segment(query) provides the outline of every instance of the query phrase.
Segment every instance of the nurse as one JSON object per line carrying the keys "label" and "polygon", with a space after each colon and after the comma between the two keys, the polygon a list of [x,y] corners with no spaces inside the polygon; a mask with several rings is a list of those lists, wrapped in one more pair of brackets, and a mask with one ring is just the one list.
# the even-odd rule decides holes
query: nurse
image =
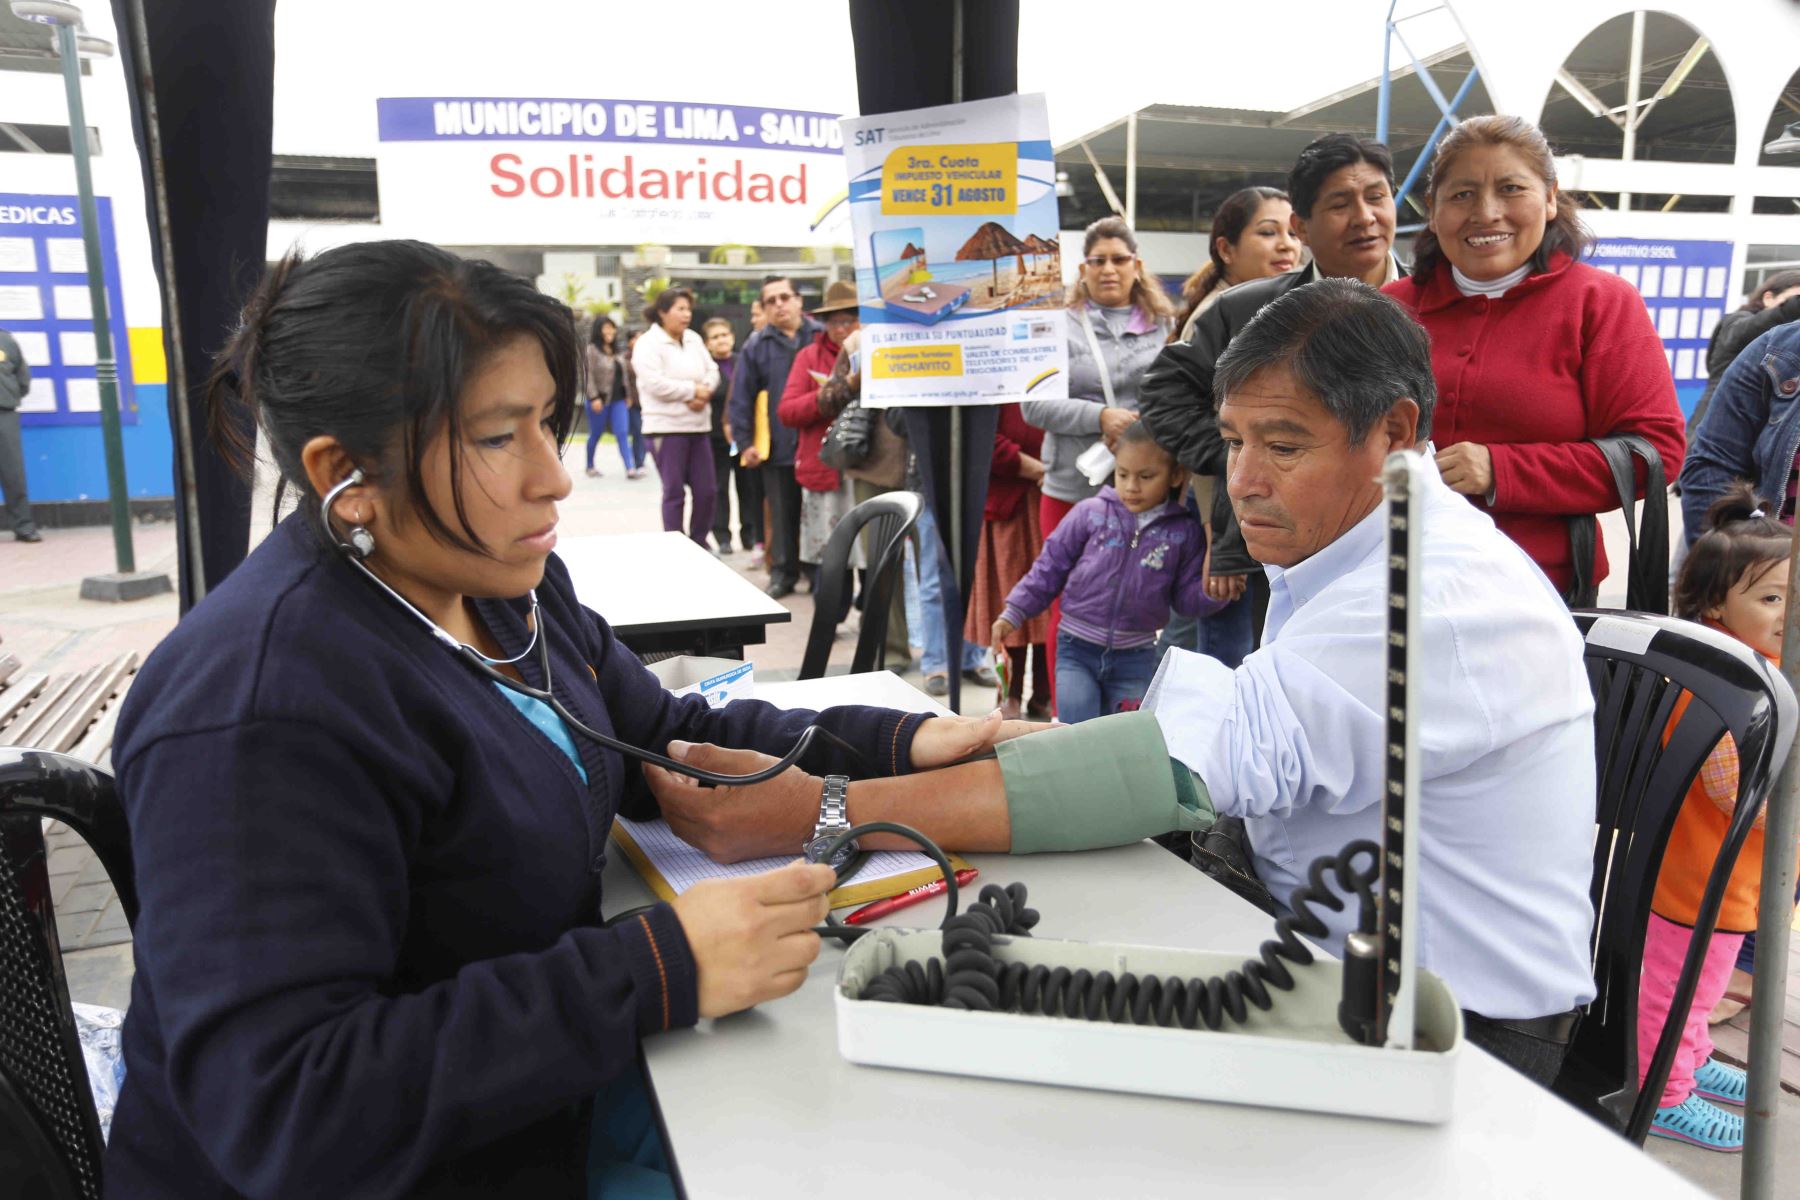
{"label": "nurse", "polygon": [[[211,379],[214,437],[240,451],[252,416],[297,508],[150,656],[121,716],[114,756],[131,832],[141,905],[125,1051],[128,1072],[107,1152],[108,1191],[136,1197],[494,1195],[668,1194],[665,1170],[636,1065],[639,1039],[793,992],[817,952],[831,869],[799,863],[760,876],[705,884],[609,928],[600,925],[601,869],[613,817],[654,818],[658,808],[637,765],[574,735],[554,713],[473,670],[345,557],[349,545],[382,584],[515,678],[543,687],[523,597],[535,587],[557,699],[585,725],[660,753],[674,738],[784,753],[816,721],[860,752],[821,748],[807,769],[866,778],[944,765],[1019,728],[849,706],[815,714],[744,701],[713,712],[698,697],[672,698],[575,594],[555,549],[558,503],[571,489],[561,458],[580,388],[581,348],[569,310],[511,273],[416,242],[377,242],[281,262],[259,286]],[[322,516],[320,498],[360,471]]]}

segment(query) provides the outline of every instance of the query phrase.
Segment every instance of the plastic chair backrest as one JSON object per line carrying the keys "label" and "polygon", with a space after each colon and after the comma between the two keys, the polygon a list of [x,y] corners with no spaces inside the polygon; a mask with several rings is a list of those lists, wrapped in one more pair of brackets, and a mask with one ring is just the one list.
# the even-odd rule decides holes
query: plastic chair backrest
{"label": "plastic chair backrest", "polygon": [[[1577,1029],[1555,1089],[1562,1097],[1641,1143],[1653,1118],[1683,1026],[1676,1016],[1665,1026],[1643,1087],[1638,1088],[1637,1029],[1638,981],[1651,902],[1664,848],[1691,783],[1724,733],[1733,735],[1740,758],[1738,805],[1703,895],[1698,925],[1671,1008],[1672,1015],[1688,1011],[1728,878],[1796,733],[1794,693],[1771,665],[1742,643],[1698,624],[1658,615],[1580,610],[1573,614],[1586,643],[1586,657],[1596,702],[1597,828],[1590,896],[1596,916],[1591,945],[1597,993]],[[1665,742],[1670,717],[1683,691],[1694,696]]]}
{"label": "plastic chair backrest", "polygon": [[109,873],[128,921],[135,922],[137,912],[125,818],[109,773],[70,756],[42,751],[0,748],[0,1075],[9,1103],[0,1107],[0,1139],[13,1140],[12,1128],[25,1120],[32,1124],[19,1129],[16,1146],[50,1148],[55,1158],[34,1163],[37,1174],[65,1179],[69,1195],[97,1198],[101,1195],[102,1140],[66,986],[53,909],[41,821],[47,817],[64,822],[87,841]]}
{"label": "plastic chair backrest", "polygon": [[917,520],[923,501],[916,492],[894,491],[877,495],[856,505],[839,521],[825,547],[814,602],[814,613],[798,679],[823,677],[834,640],[837,614],[854,585],[851,558],[854,541],[869,526],[866,544],[869,577],[866,583],[861,628],[851,663],[851,672],[864,672],[885,667],[885,642],[889,610],[895,587],[899,585],[904,559],[904,542]]}

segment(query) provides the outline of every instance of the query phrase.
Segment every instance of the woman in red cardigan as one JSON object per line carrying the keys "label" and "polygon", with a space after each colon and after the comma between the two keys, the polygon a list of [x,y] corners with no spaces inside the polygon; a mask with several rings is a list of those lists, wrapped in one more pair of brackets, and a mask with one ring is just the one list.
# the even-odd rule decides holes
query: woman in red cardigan
{"label": "woman in red cardigan", "polygon": [[[1413,312],[1430,334],[1438,399],[1431,429],[1438,467],[1447,485],[1489,508],[1498,526],[1522,547],[1566,595],[1574,577],[1568,518],[1617,508],[1616,488],[1600,451],[1586,440],[1623,433],[1641,434],[1658,450],[1671,480],[1679,470],[1685,446],[1684,424],[1664,350],[1638,292],[1622,279],[1577,261],[1590,236],[1556,185],[1553,158],[1540,130],[1518,117],[1484,116],[1462,121],[1437,145],[1426,190],[1431,218],[1415,243],[1412,274],[1382,289]],[[1596,545],[1595,583],[1608,572],[1603,549]]]}

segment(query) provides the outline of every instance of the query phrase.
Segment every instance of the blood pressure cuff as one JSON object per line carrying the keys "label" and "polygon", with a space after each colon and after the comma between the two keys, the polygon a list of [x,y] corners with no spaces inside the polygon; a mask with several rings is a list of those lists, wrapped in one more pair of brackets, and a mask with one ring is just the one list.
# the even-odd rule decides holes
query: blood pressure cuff
{"label": "blood pressure cuff", "polygon": [[999,743],[995,752],[1002,771],[1010,820],[1012,853],[1079,850],[1126,844],[1168,832],[1204,830],[1212,825],[1215,813],[1204,783],[1182,763],[1170,757],[1157,719],[1151,713],[1130,711]]}

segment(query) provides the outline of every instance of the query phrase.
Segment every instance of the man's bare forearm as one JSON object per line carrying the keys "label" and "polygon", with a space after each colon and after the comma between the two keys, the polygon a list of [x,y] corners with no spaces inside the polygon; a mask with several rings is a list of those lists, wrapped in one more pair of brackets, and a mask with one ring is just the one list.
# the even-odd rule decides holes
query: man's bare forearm
{"label": "man's bare forearm", "polygon": [[[1007,852],[1011,844],[1010,821],[1001,769],[997,761],[991,758],[937,770],[899,777],[855,781],[849,786],[848,815],[853,825],[887,820],[911,826],[948,850]],[[865,848],[911,850],[918,847],[898,835],[879,833],[858,839]]]}

